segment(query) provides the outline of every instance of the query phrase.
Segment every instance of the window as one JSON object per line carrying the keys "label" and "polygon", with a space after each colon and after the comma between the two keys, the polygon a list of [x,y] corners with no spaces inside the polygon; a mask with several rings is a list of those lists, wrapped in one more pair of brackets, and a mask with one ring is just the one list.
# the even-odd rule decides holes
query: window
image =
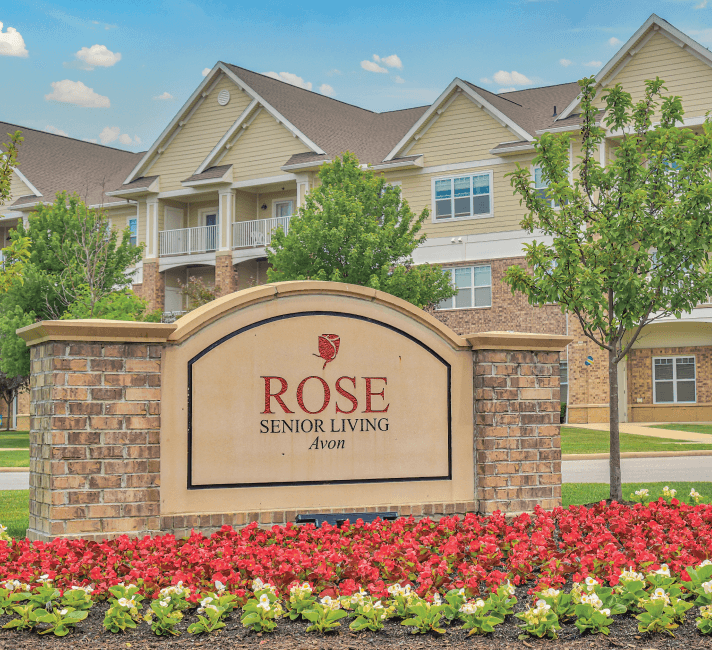
{"label": "window", "polygon": [[292,199],[287,201],[278,201],[274,203],[274,216],[277,218],[288,217],[293,214],[293,203]]}
{"label": "window", "polygon": [[491,307],[491,265],[469,267],[461,267],[449,269],[452,274],[452,283],[459,291],[454,297],[443,301],[438,305],[438,309],[460,309],[478,307]]}
{"label": "window", "polygon": [[135,246],[137,245],[137,218],[133,218],[128,220],[128,225],[130,232],[130,245]]}
{"label": "window", "polygon": [[667,358],[653,358],[654,386],[654,403],[696,403],[696,380],[695,357],[667,357]]}
{"label": "window", "polygon": [[560,361],[560,403],[568,403],[568,361]]}
{"label": "window", "polygon": [[492,216],[492,172],[487,172],[482,174],[468,175],[456,177],[435,179],[433,188],[435,208],[434,221],[439,221],[464,218]]}
{"label": "window", "polygon": [[551,207],[558,207],[558,203],[554,200],[550,199],[548,190],[549,182],[548,178],[546,178],[541,167],[534,167],[534,188],[539,197],[545,200],[549,200],[551,204]]}

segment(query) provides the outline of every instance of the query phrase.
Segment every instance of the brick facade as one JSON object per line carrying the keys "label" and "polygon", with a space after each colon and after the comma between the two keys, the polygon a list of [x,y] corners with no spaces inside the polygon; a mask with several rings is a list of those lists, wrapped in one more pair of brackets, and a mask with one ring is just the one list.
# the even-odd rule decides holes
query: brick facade
{"label": "brick facade", "polygon": [[30,511],[28,537],[43,540],[58,536],[100,539],[127,533],[159,531],[159,508],[161,347],[137,343],[118,344],[112,343],[50,342],[35,345],[31,351]]}
{"label": "brick facade", "polygon": [[159,265],[157,260],[144,260],[143,265],[143,282],[139,285],[134,285],[134,292],[140,297],[148,303],[148,308],[150,311],[157,310],[163,310],[165,305],[165,275],[159,272]]}
{"label": "brick facade", "polygon": [[480,501],[480,509],[486,513],[501,510],[506,512],[531,511],[537,503],[546,509],[561,505],[561,451],[559,417],[559,352],[537,352],[481,350],[474,353],[476,452],[476,493]]}

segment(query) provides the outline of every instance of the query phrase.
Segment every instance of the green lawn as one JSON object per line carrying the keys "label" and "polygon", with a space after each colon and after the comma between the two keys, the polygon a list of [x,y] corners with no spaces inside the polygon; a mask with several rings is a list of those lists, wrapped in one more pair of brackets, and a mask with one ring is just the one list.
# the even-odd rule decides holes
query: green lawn
{"label": "green lawn", "polygon": [[[631,483],[623,485],[623,497],[625,501],[632,500],[631,496],[634,492],[647,487],[653,500],[662,495],[662,488],[666,485],[672,489],[676,489],[678,498],[682,501],[686,501],[693,487],[702,497],[702,502],[707,503],[712,502],[712,482],[673,482],[661,483]],[[608,498],[610,493],[609,484],[584,483],[580,484],[562,484],[562,502],[564,507],[571,505],[578,505],[597,502]]]}
{"label": "green lawn", "polygon": [[0,523],[8,528],[8,532],[12,537],[19,538],[25,538],[29,517],[29,490],[6,490],[0,492]]}
{"label": "green lawn", "polygon": [[695,433],[709,434],[712,435],[712,424],[683,424],[669,423],[671,424],[651,425],[652,428],[683,431]]}
{"label": "green lawn", "polygon": [[[10,535],[16,538],[24,538],[28,524],[29,498],[29,490],[12,490],[10,491],[0,491],[0,524],[5,525]],[[661,495],[662,489],[665,485],[677,490],[677,495],[683,501],[693,487],[702,495],[702,500],[707,503],[712,502],[712,482],[689,483],[685,482],[670,482],[668,483],[632,483],[623,485],[623,495],[625,500],[630,500],[630,496],[633,492],[642,488],[647,488],[654,499]],[[563,484],[562,489],[562,502],[564,507],[592,503],[607,499],[609,495],[609,486],[605,484]]]}
{"label": "green lawn", "polygon": [[[609,453],[609,432],[592,430],[566,426],[561,426],[561,445],[563,454],[578,454]],[[669,451],[712,450],[712,444],[694,443],[683,443],[675,440],[620,433],[621,452]]]}
{"label": "green lawn", "polygon": [[29,433],[26,431],[9,431],[11,432],[0,431],[0,449],[5,448],[29,448]]}
{"label": "green lawn", "polygon": [[0,448],[0,467],[24,467],[29,468],[29,450],[25,451],[2,451]]}

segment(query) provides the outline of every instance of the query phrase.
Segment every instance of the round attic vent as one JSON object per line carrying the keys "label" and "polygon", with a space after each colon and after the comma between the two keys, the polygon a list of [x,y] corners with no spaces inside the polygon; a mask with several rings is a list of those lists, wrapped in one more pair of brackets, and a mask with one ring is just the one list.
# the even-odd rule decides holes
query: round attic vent
{"label": "round attic vent", "polygon": [[218,97],[218,101],[217,99],[219,105],[223,106],[227,105],[230,100],[230,94],[228,90],[224,89],[219,93]]}

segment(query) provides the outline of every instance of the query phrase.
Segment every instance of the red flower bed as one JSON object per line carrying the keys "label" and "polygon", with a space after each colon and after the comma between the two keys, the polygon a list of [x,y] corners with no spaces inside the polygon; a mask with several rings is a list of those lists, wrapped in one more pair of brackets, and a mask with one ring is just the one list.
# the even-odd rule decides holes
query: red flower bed
{"label": "red flower bed", "polygon": [[0,542],[0,581],[14,579],[33,584],[44,574],[54,579],[56,587],[95,584],[95,596],[103,595],[112,584],[143,581],[143,591],[155,596],[160,588],[180,582],[196,591],[211,589],[215,580],[225,583],[230,591],[245,595],[256,576],[277,586],[283,594],[294,581],[309,582],[320,594],[347,595],[362,587],[375,596],[386,596],[386,587],[395,582],[412,584],[421,596],[463,586],[472,597],[509,578],[514,584],[557,586],[592,574],[614,585],[623,567],[656,569],[665,562],[673,575],[712,556],[712,505],[687,506],[674,500],[670,506],[661,500],[646,506],[600,505],[590,508],[574,506],[549,512],[539,509],[532,515],[524,514],[507,523],[503,514],[443,518],[438,522],[405,518],[392,522],[348,525],[342,528],[286,525],[264,530],[253,524],[237,531],[227,527],[207,538],[198,533],[183,541],[169,535],[139,539],[124,537],[105,542],[56,540],[50,543],[20,541]]}

